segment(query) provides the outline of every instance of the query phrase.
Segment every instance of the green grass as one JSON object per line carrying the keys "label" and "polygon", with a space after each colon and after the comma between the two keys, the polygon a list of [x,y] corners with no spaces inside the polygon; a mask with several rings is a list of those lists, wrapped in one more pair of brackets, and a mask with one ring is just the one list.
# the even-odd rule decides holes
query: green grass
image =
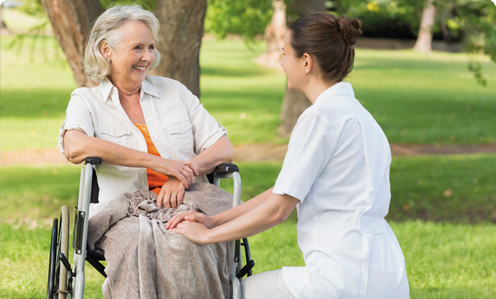
{"label": "green grass", "polygon": [[[395,158],[391,168],[392,200],[389,221],[398,238],[404,252],[411,289],[411,298],[493,298],[496,294],[494,285],[496,260],[492,258],[496,241],[496,227],[489,223],[493,220],[486,211],[495,206],[496,185],[491,177],[494,172],[490,166],[495,157],[491,155],[475,155],[471,156],[422,157]],[[74,205],[78,191],[79,168],[72,166],[42,167],[26,167],[12,166],[2,168],[0,175],[1,194],[0,199],[0,298],[42,298],[45,290],[51,218],[59,216],[59,206],[63,204]],[[303,265],[303,260],[296,241],[295,215],[284,223],[249,239],[256,264],[255,273],[281,268],[286,265]],[[272,186],[281,168],[281,162],[239,163],[242,179],[243,199],[248,199]],[[88,266],[88,293],[90,298],[100,297],[102,278]],[[411,220],[428,214],[430,219],[442,222],[424,222]],[[441,194],[449,188],[453,194],[448,198]],[[427,214],[424,210],[427,202],[431,207]],[[223,180],[223,186],[230,186],[229,180]],[[404,208],[405,203],[412,206],[408,209]],[[468,222],[478,222],[469,226]]]}
{"label": "green grass", "polygon": [[[486,154],[484,155],[436,156],[414,157],[394,157],[391,169],[391,181],[392,199],[387,220],[402,221],[420,219],[428,221],[469,224],[474,223],[496,223],[496,186],[494,176],[495,155]],[[80,167],[71,166],[31,167],[25,166],[9,166],[1,168],[0,177],[0,184],[2,188],[0,195],[0,221],[30,223],[34,220],[41,221],[40,225],[50,223],[50,219],[58,215],[58,207],[65,204],[71,207],[75,204],[78,192]],[[238,163],[242,177],[242,199],[247,200],[273,186],[283,162],[246,162]],[[225,179],[221,185],[227,190],[232,191],[232,183]],[[291,219],[295,220],[296,216],[292,214]]]}
{"label": "green grass", "polygon": [[495,141],[496,123],[492,120],[496,110],[496,65],[486,57],[480,58],[488,83],[486,87],[479,86],[467,70],[469,58],[466,54],[455,54],[435,52],[427,56],[407,50],[398,51],[386,50],[357,50],[355,68],[349,79],[354,87],[357,99],[372,113],[384,130],[390,142],[395,143],[456,144],[488,143]]}
{"label": "green grass", "polygon": [[[407,50],[399,51],[357,49],[355,68],[349,78],[355,88],[356,96],[375,117],[383,128],[391,143],[444,144],[476,144],[496,142],[496,122],[492,121],[496,111],[496,64],[488,61],[487,57],[481,58],[488,85],[484,87],[478,85],[467,70],[468,58],[466,54],[455,54],[435,52],[427,57]],[[76,87],[73,75],[60,50],[52,47],[54,37],[45,37],[46,45],[35,44],[33,53],[30,49],[33,37],[26,37],[22,48],[8,49],[13,36],[2,36],[0,42],[1,54],[0,113],[0,151],[32,148],[43,149],[56,148],[56,133],[63,121],[70,94]],[[285,83],[285,74],[281,71],[261,67],[251,61],[265,49],[261,43],[252,51],[247,49],[243,42],[230,40],[220,41],[208,40],[203,43],[201,54],[202,75],[201,80],[202,102],[212,115],[228,129],[231,141],[236,144],[253,143],[286,143],[287,139],[278,137],[277,132]]]}
{"label": "green grass", "polygon": [[[51,230],[46,228],[29,229],[23,226],[16,226],[0,222],[0,298],[4,299],[37,298],[46,298],[46,291],[48,275],[48,270]],[[85,298],[102,298],[101,287],[104,279],[97,271],[87,264],[85,268]],[[71,255],[69,260],[72,262]]]}
{"label": "green grass", "polygon": [[[412,299],[423,298],[457,298],[472,299],[494,298],[496,294],[494,283],[496,277],[496,261],[493,257],[496,244],[496,227],[492,225],[480,225],[476,226],[464,225],[425,223],[418,221],[409,221],[404,223],[390,223],[399,241],[405,256],[406,264]],[[45,228],[31,229],[0,223],[0,298],[44,298],[46,291],[50,230]],[[250,238],[252,256],[256,263],[254,273],[276,269],[286,266],[303,266],[303,260],[296,242],[295,222],[289,221]],[[101,298],[101,285],[104,279],[88,265],[86,271],[86,298]]]}

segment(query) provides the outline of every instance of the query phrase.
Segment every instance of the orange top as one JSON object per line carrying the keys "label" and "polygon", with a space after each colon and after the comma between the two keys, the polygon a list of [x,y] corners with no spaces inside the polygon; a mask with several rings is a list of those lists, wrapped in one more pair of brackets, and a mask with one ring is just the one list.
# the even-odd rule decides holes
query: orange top
{"label": "orange top", "polygon": [[[149,189],[154,192],[158,195],[160,193],[162,185],[169,179],[166,175],[157,172],[147,167],[147,177]],[[160,157],[159,153],[152,141],[148,130],[147,125],[139,124],[134,124],[142,133],[144,137],[147,144],[147,150],[149,154],[155,155]]]}

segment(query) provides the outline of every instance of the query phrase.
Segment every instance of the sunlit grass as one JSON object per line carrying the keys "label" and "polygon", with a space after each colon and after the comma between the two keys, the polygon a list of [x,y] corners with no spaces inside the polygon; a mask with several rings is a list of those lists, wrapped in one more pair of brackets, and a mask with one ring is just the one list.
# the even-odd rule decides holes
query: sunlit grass
{"label": "sunlit grass", "polygon": [[[496,294],[494,282],[496,278],[496,260],[492,258],[496,242],[496,227],[492,225],[480,225],[476,226],[426,223],[418,221],[410,221],[403,223],[390,222],[404,253],[412,298],[474,299],[494,298]],[[38,228],[33,230],[0,222],[0,276],[2,280],[0,287],[0,298],[45,298],[46,290],[50,230]],[[303,266],[303,258],[296,242],[296,225],[291,220],[258,235],[249,238],[252,256],[256,263],[254,273],[277,269],[283,266]],[[86,270],[85,296],[89,298],[100,298],[103,279],[91,266],[87,265]]]}
{"label": "sunlit grass", "polygon": [[[496,111],[496,64],[488,61],[487,57],[481,57],[484,75],[488,82],[486,88],[477,84],[467,69],[469,59],[466,54],[458,54],[435,52],[429,56],[423,56],[408,50],[375,50],[357,49],[355,68],[348,79],[353,84],[357,97],[374,116],[382,127],[391,143],[442,144],[475,144],[496,142],[496,122],[492,121]],[[281,71],[256,65],[252,60],[264,51],[263,44],[255,45],[254,50],[248,50],[242,41],[230,40],[207,40],[202,43],[201,60],[201,100],[210,113],[228,129],[231,141],[236,144],[257,143],[286,143],[287,139],[278,137],[277,131],[285,86],[285,74]],[[56,40],[52,37],[47,37],[46,56],[41,49],[41,44],[37,44],[31,57],[29,46],[24,46],[19,50],[8,48],[13,36],[2,36],[1,42],[0,127],[0,150],[9,150],[29,148],[56,148],[55,138],[58,127],[62,124],[70,94],[76,87],[73,75],[62,54],[54,58],[57,51],[50,45]],[[52,138],[31,133],[46,127],[45,132],[52,132]],[[27,37],[24,45],[29,45],[31,38]]]}

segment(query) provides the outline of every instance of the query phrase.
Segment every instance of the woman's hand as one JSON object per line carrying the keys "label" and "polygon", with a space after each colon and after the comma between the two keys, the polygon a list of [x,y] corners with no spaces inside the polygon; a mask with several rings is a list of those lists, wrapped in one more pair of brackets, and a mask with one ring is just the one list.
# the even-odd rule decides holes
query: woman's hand
{"label": "woman's hand", "polygon": [[209,230],[203,223],[195,222],[184,221],[180,223],[175,227],[169,230],[175,233],[179,233],[183,235],[195,243],[201,245],[208,244],[208,239],[207,234]]}
{"label": "woman's hand", "polygon": [[183,183],[176,178],[171,176],[168,179],[162,187],[160,192],[157,198],[157,207],[160,208],[162,207],[162,203],[166,208],[175,208],[182,204],[185,191],[185,187],[184,187]]}
{"label": "woman's hand", "polygon": [[178,179],[183,185],[185,189],[189,187],[192,183],[195,175],[198,175],[198,171],[195,164],[189,161],[182,161],[159,158],[160,163],[157,163],[153,165],[152,169],[160,173],[162,173],[170,177],[174,177]]}
{"label": "woman's hand", "polygon": [[213,223],[213,218],[206,215],[205,214],[190,210],[191,211],[184,212],[177,215],[170,219],[166,225],[165,229],[172,229],[176,227],[179,223],[185,221],[194,222],[198,222],[204,224],[207,228],[211,228],[214,226]]}

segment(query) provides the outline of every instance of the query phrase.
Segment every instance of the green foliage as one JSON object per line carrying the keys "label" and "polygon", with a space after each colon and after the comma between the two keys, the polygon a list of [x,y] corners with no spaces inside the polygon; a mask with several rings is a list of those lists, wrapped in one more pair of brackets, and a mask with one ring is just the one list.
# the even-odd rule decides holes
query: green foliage
{"label": "green foliage", "polygon": [[417,36],[421,15],[422,5],[423,1],[401,0],[394,1],[386,0],[374,0],[372,1],[360,1],[356,5],[350,6],[343,6],[338,13],[346,15],[350,17],[360,19],[362,23],[364,34],[373,36],[378,34],[382,37],[397,37],[406,31],[398,31],[399,28],[408,28],[412,36]]}
{"label": "green foliage", "polygon": [[138,5],[144,8],[151,9],[149,10],[154,11],[157,3],[157,0],[137,0],[139,1],[133,0],[99,0],[101,4],[104,9],[107,9],[114,6],[134,5]]}
{"label": "green foliage", "polygon": [[[491,1],[479,0],[459,0],[454,3],[451,1],[444,1],[438,0],[436,4],[441,20],[448,24],[450,29],[457,34],[463,34],[463,46],[467,52],[476,54],[485,53],[491,58],[493,62],[496,62],[496,23],[493,21],[496,20],[496,7]],[[486,81],[483,75],[481,62],[471,61],[468,67],[469,71],[472,72],[477,82],[484,86],[486,85]]]}
{"label": "green foliage", "polygon": [[20,10],[26,14],[32,16],[37,17],[41,17],[45,16],[45,14],[43,6],[41,2],[41,0],[24,0],[22,6],[20,6]]}
{"label": "green foliage", "polygon": [[246,40],[251,41],[259,34],[263,34],[267,25],[269,24],[273,13],[272,0],[251,0],[241,1],[219,0],[208,0],[207,12],[205,20],[205,31],[216,35],[221,38],[225,38],[227,34],[234,34],[242,36]]}

